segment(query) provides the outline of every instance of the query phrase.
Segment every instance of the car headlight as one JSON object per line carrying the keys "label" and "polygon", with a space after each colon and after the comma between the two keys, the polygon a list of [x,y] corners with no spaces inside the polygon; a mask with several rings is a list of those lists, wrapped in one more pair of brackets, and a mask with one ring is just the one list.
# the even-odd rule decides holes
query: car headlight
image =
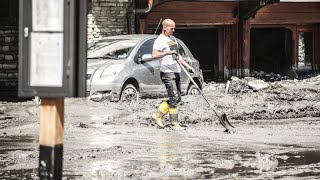
{"label": "car headlight", "polygon": [[111,77],[109,76],[114,76],[121,71],[124,67],[124,65],[122,64],[114,64],[116,65],[111,65],[105,69],[103,71],[100,76],[102,78]]}

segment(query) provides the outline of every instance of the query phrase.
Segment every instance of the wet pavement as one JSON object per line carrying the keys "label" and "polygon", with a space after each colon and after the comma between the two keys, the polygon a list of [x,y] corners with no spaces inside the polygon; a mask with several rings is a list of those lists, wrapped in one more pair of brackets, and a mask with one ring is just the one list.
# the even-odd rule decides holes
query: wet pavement
{"label": "wet pavement", "polygon": [[[247,80],[232,81],[230,87],[230,93],[226,94],[224,84],[214,84],[205,86],[204,92],[219,114],[225,112],[229,120],[236,128],[235,133],[225,133],[217,118],[201,96],[183,96],[182,101],[179,105],[179,121],[188,127],[179,131],[175,131],[168,129],[158,129],[150,119],[151,115],[156,109],[163,99],[142,99],[139,104],[103,102],[95,102],[79,98],[65,98],[65,130],[63,162],[63,179],[236,179],[320,179],[320,92],[320,75],[311,78],[302,80],[289,80],[270,83],[269,89],[254,91],[247,86]],[[39,106],[31,101],[11,103],[0,102],[0,179],[37,179],[39,146]],[[165,123],[169,123],[167,115],[164,119]]]}
{"label": "wet pavement", "polygon": [[[64,144],[64,179],[125,179],[130,178],[139,179],[233,179],[252,178],[256,179],[293,178],[320,178],[320,155],[319,146],[311,142],[320,141],[319,137],[310,141],[305,141],[298,136],[296,126],[291,126],[292,132],[284,130],[279,136],[270,133],[272,129],[281,128],[276,125],[259,127],[248,132],[246,128],[251,126],[243,125],[235,134],[224,133],[222,128],[216,127],[202,127],[198,126],[188,127],[184,130],[176,131],[165,129],[157,129],[153,126],[147,127],[136,127],[100,125],[83,128],[75,128],[69,134],[78,134],[80,130],[85,136],[78,137],[66,135],[66,140]],[[32,137],[1,137],[2,146],[0,152],[1,161],[8,162],[3,158],[14,158],[26,163],[33,161],[30,168],[23,168],[18,170],[10,169],[16,165],[0,163],[1,167],[8,170],[0,170],[0,177],[5,179],[10,178],[25,179],[36,178],[37,172],[37,157],[33,152],[38,148],[28,149],[34,145]],[[313,136],[315,132],[311,131],[304,136]],[[253,138],[254,134],[260,138]],[[294,136],[293,140],[289,136]],[[22,144],[25,148],[21,149]]]}

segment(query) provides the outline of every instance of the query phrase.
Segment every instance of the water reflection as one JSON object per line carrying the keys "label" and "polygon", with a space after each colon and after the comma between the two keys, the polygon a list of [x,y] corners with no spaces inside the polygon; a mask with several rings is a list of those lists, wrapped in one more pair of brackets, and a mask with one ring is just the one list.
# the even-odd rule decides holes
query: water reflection
{"label": "water reflection", "polygon": [[164,136],[163,133],[159,133],[155,136],[157,136],[157,140],[156,142],[158,154],[159,163],[159,167],[160,169],[164,169],[166,166],[168,162],[169,154],[169,145],[168,136]]}
{"label": "water reflection", "polygon": [[159,175],[160,177],[158,178],[165,180],[171,179],[168,172],[172,171],[175,167],[174,168],[174,164],[177,158],[176,157],[176,151],[178,150],[176,142],[176,139],[167,134],[162,132],[158,132],[156,135],[156,147],[158,162],[160,174]]}
{"label": "water reflection", "polygon": [[301,152],[297,152],[280,154],[279,159],[279,166],[291,166],[302,165],[306,165],[320,163],[320,151],[305,151]]}
{"label": "water reflection", "polygon": [[[320,176],[320,151],[308,151],[289,153],[279,154],[241,150],[222,150],[202,141],[189,141],[189,144],[183,137],[166,135],[159,133],[156,137],[157,154],[158,156],[159,170],[168,174],[164,175],[160,173],[158,178],[166,179],[192,177],[198,179],[233,178],[275,178],[298,177],[305,177]],[[202,142],[204,144],[198,144]]]}
{"label": "water reflection", "polygon": [[[305,177],[317,179],[320,175],[320,151],[299,148],[285,147],[281,146],[281,153],[277,151],[251,151],[255,148],[223,146],[220,139],[209,138],[199,135],[190,135],[188,131],[179,132],[163,130],[156,130],[150,135],[150,129],[146,129],[138,133],[141,128],[137,129],[119,129],[112,126],[104,126],[104,131],[94,132],[87,134],[87,129],[80,129],[87,135],[80,138],[81,142],[86,144],[91,148],[85,149],[79,149],[79,155],[70,155],[71,161],[65,161],[64,177],[80,179],[126,179],[130,178],[137,179],[233,179],[263,179],[286,178],[291,179]],[[21,154],[21,151],[30,151],[30,149],[20,149],[20,152],[15,152],[18,148],[15,143],[28,142],[33,142],[33,137],[1,137],[0,156],[7,159],[12,156],[14,158]],[[34,170],[4,170],[5,166],[0,167],[0,177],[12,177],[16,174],[20,179],[34,177],[38,173]],[[84,158],[77,158],[80,156]]]}

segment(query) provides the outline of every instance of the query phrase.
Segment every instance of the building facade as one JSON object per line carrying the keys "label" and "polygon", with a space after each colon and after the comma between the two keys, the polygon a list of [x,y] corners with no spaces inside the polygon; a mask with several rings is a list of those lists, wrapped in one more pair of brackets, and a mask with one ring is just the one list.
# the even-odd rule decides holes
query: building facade
{"label": "building facade", "polygon": [[[17,92],[18,90],[18,72],[19,36],[19,0],[1,0],[0,3],[0,100],[18,100]],[[134,26],[135,21],[134,12],[134,0],[88,0],[88,15],[87,28],[88,36],[87,34],[88,43],[102,37],[121,34],[130,34],[135,33]]]}
{"label": "building facade", "polygon": [[[294,71],[299,74],[315,72],[319,72],[320,56],[320,40],[320,2],[313,0],[283,0],[231,1],[213,1],[158,0],[88,0],[87,40],[90,42],[102,37],[121,34],[147,33],[158,34],[162,31],[157,28],[162,19],[170,18],[176,21],[176,30],[175,35],[183,40],[191,50],[196,59],[200,61],[205,80],[224,81],[233,76],[243,77],[250,76],[250,72],[255,71],[271,72],[286,75],[289,71]],[[0,0],[0,100],[17,98],[18,82],[18,68],[19,0]]]}
{"label": "building facade", "polygon": [[220,80],[225,80],[233,76],[245,77],[250,75],[250,71],[254,70],[259,71],[271,72],[285,75],[289,72],[295,71],[299,74],[314,72],[319,70],[319,60],[320,6],[320,2],[310,1],[287,0],[281,1],[264,0],[256,1],[227,1],[223,2],[219,1],[164,1],[159,0],[154,2],[152,9],[139,19],[139,24],[141,33],[153,33],[158,24],[160,19],[171,18],[175,20],[176,24],[176,30],[175,35],[184,40],[200,63],[204,73],[205,79]]}
{"label": "building facade", "polygon": [[134,10],[135,6],[134,4],[134,0],[88,0],[88,30],[87,28],[88,36],[88,42],[92,41],[99,38],[109,36],[123,34],[135,34],[135,21]]}

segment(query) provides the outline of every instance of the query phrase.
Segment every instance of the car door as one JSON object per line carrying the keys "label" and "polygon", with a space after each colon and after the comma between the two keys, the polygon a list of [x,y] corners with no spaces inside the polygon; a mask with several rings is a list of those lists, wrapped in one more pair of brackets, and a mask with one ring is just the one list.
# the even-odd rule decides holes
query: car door
{"label": "car door", "polygon": [[[186,93],[187,91],[188,86],[190,81],[188,77],[184,71],[182,69],[181,76],[181,87],[182,93]],[[186,52],[185,48],[187,47],[183,46],[181,42],[177,42],[179,43],[179,53],[186,62],[191,65],[190,62],[191,64],[191,60],[190,58]]]}
{"label": "car door", "polygon": [[[140,62],[139,69],[138,73],[140,78],[139,81],[140,86],[142,95],[147,96],[157,96],[165,94],[165,87],[162,82],[160,76],[160,63],[158,59],[155,59],[150,61]],[[138,58],[145,54],[152,54],[152,50],[155,39],[155,38],[146,41],[141,45],[137,52],[138,54]]]}

